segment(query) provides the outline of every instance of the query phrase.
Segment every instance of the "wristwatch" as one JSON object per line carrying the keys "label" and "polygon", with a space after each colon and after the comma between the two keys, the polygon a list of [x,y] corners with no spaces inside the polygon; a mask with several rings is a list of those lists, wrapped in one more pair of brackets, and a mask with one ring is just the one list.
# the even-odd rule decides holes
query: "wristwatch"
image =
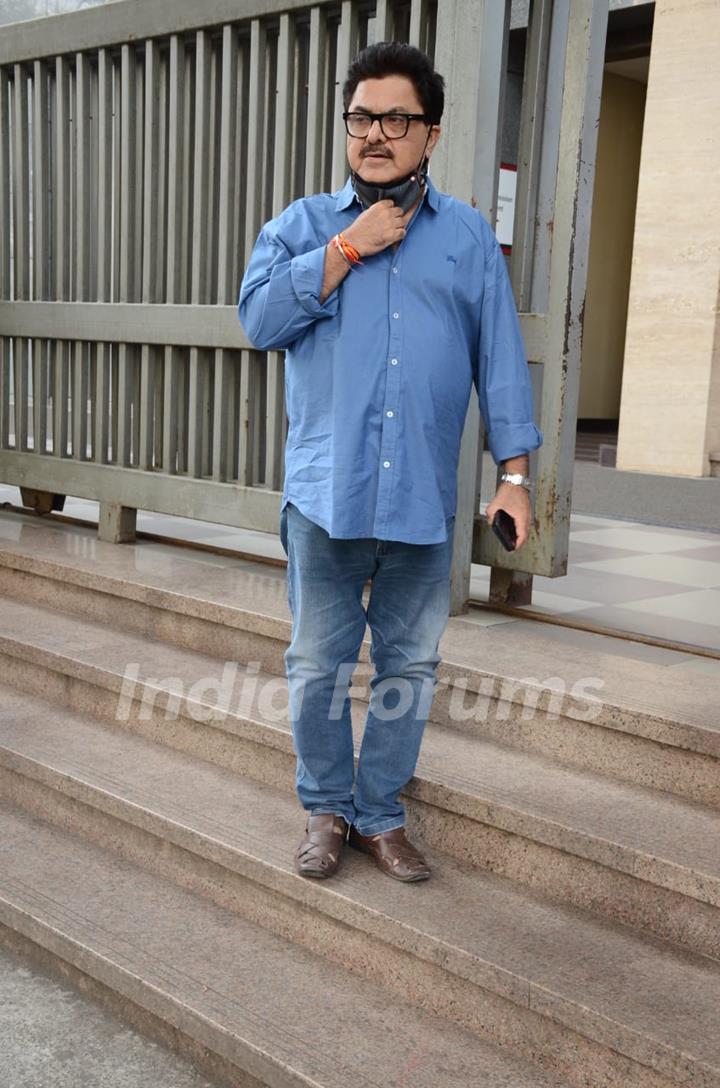
{"label": "wristwatch", "polygon": [[524,488],[529,492],[532,487],[532,482],[530,478],[520,473],[503,473],[501,476],[501,481],[525,487]]}

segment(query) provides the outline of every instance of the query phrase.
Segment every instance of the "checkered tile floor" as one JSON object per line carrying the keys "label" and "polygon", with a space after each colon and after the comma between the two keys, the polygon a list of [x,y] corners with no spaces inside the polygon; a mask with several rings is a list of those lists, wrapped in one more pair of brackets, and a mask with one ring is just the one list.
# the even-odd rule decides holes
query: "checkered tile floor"
{"label": "checkered tile floor", "polygon": [[[720,651],[720,534],[707,533],[583,515],[572,515],[568,575],[558,578],[534,577],[532,606],[535,610],[571,616],[574,622],[586,620],[594,626],[647,635]],[[474,567],[472,583],[473,595],[486,600],[490,576],[487,568]]]}
{"label": "checkered tile floor", "polygon": [[[584,515],[572,515],[568,575],[558,578],[534,577],[533,602],[529,610],[565,616],[592,625],[720,651],[720,535]],[[270,557],[285,558],[276,536],[139,511],[137,529]],[[68,498],[63,512],[69,516],[97,521],[97,504]],[[473,566],[471,594],[482,602],[488,599],[489,569],[482,566]],[[531,622],[489,610],[477,610],[472,619],[481,624]],[[19,489],[0,485],[0,501],[19,506]],[[544,625],[544,632],[562,637],[559,629]],[[720,668],[720,662],[707,660],[707,669]]]}

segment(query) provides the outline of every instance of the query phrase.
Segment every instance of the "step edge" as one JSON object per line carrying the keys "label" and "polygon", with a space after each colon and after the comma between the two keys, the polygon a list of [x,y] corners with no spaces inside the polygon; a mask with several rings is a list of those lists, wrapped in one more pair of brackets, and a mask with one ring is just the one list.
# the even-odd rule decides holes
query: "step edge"
{"label": "step edge", "polygon": [[[27,768],[16,767],[16,772],[100,812],[121,823],[127,823],[144,833],[169,841],[176,847],[222,868],[228,868],[243,879],[260,883],[266,889],[287,899],[320,909],[335,922],[352,925],[377,941],[390,943],[400,950],[447,971],[518,1006],[563,1023],[569,1030],[585,1035],[593,1042],[625,1054],[631,1060],[665,1075],[677,1075],[678,1063],[690,1062],[683,1073],[702,1067],[720,1076],[720,1063],[716,1068],[684,1051],[680,1042],[675,1046],[646,1034],[541,982],[534,982],[488,959],[483,959],[470,952],[334,890],[296,885],[297,895],[292,887],[300,878],[251,852],[230,846],[136,801],[123,798],[92,784],[76,780],[79,788],[75,788],[63,773],[50,769],[52,774],[39,777],[26,773]],[[715,960],[682,949],[682,954],[697,958],[699,967],[719,967]],[[352,923],[332,908],[341,899],[352,907]],[[663,1052],[673,1068],[647,1054],[649,1045]],[[642,935],[630,929],[630,936],[644,944]],[[35,761],[22,757],[26,762],[41,766]],[[422,951],[418,951],[418,940],[422,941]],[[372,922],[381,929],[373,931]],[[506,978],[510,985],[500,984]],[[575,1022],[569,1012],[575,1013]]]}
{"label": "step edge", "polygon": [[[667,890],[712,906],[720,906],[720,877],[647,852],[637,847],[557,821],[516,804],[488,797],[479,792],[468,792],[449,775],[442,776],[423,766],[421,755],[416,773],[402,791],[404,795],[543,845],[584,859],[639,880],[655,884]],[[225,729],[225,721],[202,720],[201,724],[265,748],[293,756],[292,736],[289,730],[276,728],[257,719],[230,715],[231,720],[241,728],[234,731]],[[672,803],[696,806],[706,815],[715,816],[715,810],[698,802],[687,801],[667,794]],[[108,722],[62,707],[67,714],[75,713],[94,726],[111,728]],[[86,666],[97,673],[76,677],[82,682],[96,684],[95,676],[105,677],[101,666]],[[623,788],[663,793],[614,779]],[[142,703],[143,683],[137,681],[133,701]],[[696,887],[692,890],[680,886],[682,878],[695,884],[702,883],[702,891]],[[197,726],[199,720],[179,712],[178,716]],[[34,700],[43,698],[20,689],[20,693]],[[574,768],[574,774],[591,773]],[[12,750],[2,743],[0,750]],[[116,688],[110,686],[105,689],[115,692]],[[183,703],[188,702],[188,697],[183,695]]]}
{"label": "step edge", "polygon": [[[239,622],[221,624],[232,629],[287,642],[291,632],[291,621],[214,602],[204,602],[213,608],[213,617],[204,616],[202,608],[191,606],[195,599],[168,590],[149,587],[144,583],[118,579],[41,559],[7,550],[0,550],[0,565],[26,573],[71,582],[81,588],[123,598],[130,597],[134,602],[214,623],[229,617]],[[657,711],[633,704],[606,700],[603,705],[620,714],[619,718],[599,723],[600,727],[655,739],[646,733],[638,733],[629,717],[642,717],[646,723],[646,731],[654,726],[661,731],[680,731],[677,739],[667,736],[656,742],[694,751],[686,742],[695,733],[705,738],[712,750],[698,749],[701,753],[720,757],[720,734],[698,722],[667,718]],[[516,679],[503,674],[453,661],[451,657],[443,657],[438,670],[439,677],[451,681],[460,675],[472,681],[475,686],[468,689],[476,694],[483,694],[481,687],[485,681],[505,682]],[[524,693],[552,694],[546,686],[526,684],[520,678],[515,698],[507,701],[522,705]],[[598,705],[591,698],[586,705],[579,703],[581,714]],[[570,708],[563,708],[562,713],[574,718]],[[366,655],[370,640],[364,638],[363,647]],[[102,584],[94,586],[86,584],[92,580]],[[588,720],[577,716],[578,721]]]}
{"label": "step edge", "polygon": [[[142,969],[132,971],[89,943],[85,945],[56,926],[32,913],[31,908],[12,901],[0,882],[0,924],[33,942],[55,958],[70,964],[96,981],[108,987],[123,999],[156,1016],[241,1070],[258,1079],[270,1076],[272,1080],[260,1082],[280,1088],[328,1088],[328,1083],[311,1078],[274,1057],[249,1040],[218,1023],[186,1001],[179,998],[143,976]],[[131,982],[135,982],[141,992],[133,993]],[[336,1088],[343,1088],[343,1082],[335,1079]],[[235,1048],[241,1049],[239,1055],[232,1052]],[[246,1064],[251,1058],[255,1065]]]}

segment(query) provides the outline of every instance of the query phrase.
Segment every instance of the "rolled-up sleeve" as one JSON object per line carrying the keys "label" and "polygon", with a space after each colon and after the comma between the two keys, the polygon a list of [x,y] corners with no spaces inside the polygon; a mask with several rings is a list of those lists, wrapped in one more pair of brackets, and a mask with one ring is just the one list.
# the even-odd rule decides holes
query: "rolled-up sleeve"
{"label": "rolled-up sleeve", "polygon": [[474,371],[474,379],[478,394],[481,414],[486,428],[489,448],[496,464],[542,446],[543,436],[534,421],[533,397],[528,366],[517,312],[503,253],[495,237],[488,228],[489,239],[486,245],[486,252],[478,348]]}
{"label": "rolled-up sleeve", "polygon": [[294,256],[279,236],[272,220],[260,232],[242,281],[237,308],[239,319],[250,341],[259,349],[284,349],[291,345],[309,325],[321,318],[332,317],[337,313],[339,297],[337,289],[330,294],[324,303],[320,303],[326,248],[325,244]]}

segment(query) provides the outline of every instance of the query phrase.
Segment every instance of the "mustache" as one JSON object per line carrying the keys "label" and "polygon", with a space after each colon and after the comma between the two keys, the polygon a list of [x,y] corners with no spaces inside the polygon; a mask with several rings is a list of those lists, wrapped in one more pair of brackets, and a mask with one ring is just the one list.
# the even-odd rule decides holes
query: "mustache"
{"label": "mustache", "polygon": [[370,155],[376,155],[391,158],[392,155],[378,148],[371,148],[362,152],[362,157],[367,157]]}

